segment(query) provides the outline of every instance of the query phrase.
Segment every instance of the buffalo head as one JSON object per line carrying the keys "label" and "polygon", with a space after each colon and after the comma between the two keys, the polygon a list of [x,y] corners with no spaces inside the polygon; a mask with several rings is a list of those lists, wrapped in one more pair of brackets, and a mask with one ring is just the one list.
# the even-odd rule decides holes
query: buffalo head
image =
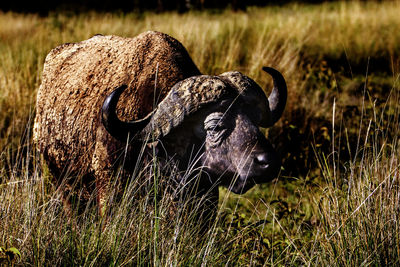
{"label": "buffalo head", "polygon": [[154,140],[161,140],[170,155],[176,155],[183,160],[193,156],[197,151],[197,163],[201,169],[207,173],[211,184],[223,185],[236,193],[244,193],[256,184],[267,182],[277,176],[280,168],[280,159],[270,143],[260,131],[259,127],[267,128],[273,125],[281,116],[286,105],[287,89],[283,76],[277,70],[267,67],[262,68],[273,77],[274,85],[271,95],[267,98],[262,90],[253,80],[239,72],[227,72],[217,76],[200,75],[188,78],[175,84],[169,93],[153,111],[141,120],[126,122],[119,120],[116,114],[116,108],[119,97],[126,87],[122,86],[113,91],[104,101],[102,109],[102,123],[110,134],[121,141],[126,142],[129,135],[134,140],[143,142],[150,137]]}

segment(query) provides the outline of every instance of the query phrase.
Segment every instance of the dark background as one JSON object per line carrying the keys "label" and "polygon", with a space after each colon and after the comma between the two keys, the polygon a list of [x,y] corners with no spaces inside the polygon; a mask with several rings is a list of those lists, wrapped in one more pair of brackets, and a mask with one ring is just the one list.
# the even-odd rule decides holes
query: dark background
{"label": "dark background", "polygon": [[[235,10],[245,10],[249,6],[260,6],[285,4],[294,1],[288,0],[281,0],[277,1],[265,0],[182,0],[97,0],[40,0],[36,1],[30,0],[0,0],[0,10],[7,11],[34,13],[38,13],[42,15],[46,15],[50,12],[66,11],[79,12],[83,12],[92,10],[97,11],[116,11],[125,12],[150,10],[159,12],[175,10],[181,12],[185,12],[191,10],[214,9],[222,9],[229,8]],[[299,1],[312,3],[323,2],[318,0],[309,0],[307,1]]]}

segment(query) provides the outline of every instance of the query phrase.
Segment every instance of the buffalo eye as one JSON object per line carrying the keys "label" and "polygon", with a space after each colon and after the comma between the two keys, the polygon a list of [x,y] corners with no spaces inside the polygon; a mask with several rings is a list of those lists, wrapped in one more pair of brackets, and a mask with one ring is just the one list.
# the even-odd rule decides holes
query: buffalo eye
{"label": "buffalo eye", "polygon": [[204,129],[206,130],[207,134],[207,138],[208,144],[214,147],[220,144],[221,142],[224,138],[227,131],[227,127],[225,127],[224,122],[224,114],[219,112],[215,112],[217,113],[210,114],[206,119],[204,122]]}
{"label": "buffalo eye", "polygon": [[217,133],[224,130],[224,128],[222,124],[220,123],[219,123],[214,126],[212,126],[206,130],[209,132],[213,132]]}

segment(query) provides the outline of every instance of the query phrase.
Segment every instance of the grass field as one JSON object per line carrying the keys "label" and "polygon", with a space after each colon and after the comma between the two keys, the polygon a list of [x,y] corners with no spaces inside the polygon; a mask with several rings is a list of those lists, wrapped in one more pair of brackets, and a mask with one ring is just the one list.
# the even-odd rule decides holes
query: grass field
{"label": "grass field", "polygon": [[[398,265],[400,260],[400,148],[399,144],[400,112],[400,2],[344,2],[315,5],[294,5],[249,9],[247,13],[223,12],[146,14],[52,14],[47,17],[0,12],[0,248],[16,247],[21,253],[18,264],[39,266],[70,265],[98,266],[103,265],[207,265],[211,266],[308,265],[358,266],[363,265]],[[234,195],[221,188],[219,218],[210,230],[200,238],[195,233],[200,230],[192,219],[184,216],[168,217],[169,201],[166,197],[155,203],[146,198],[134,202],[136,185],[130,184],[121,200],[110,202],[108,220],[98,216],[95,208],[90,206],[82,213],[63,208],[61,194],[39,162],[31,136],[37,90],[40,84],[44,58],[51,49],[62,43],[81,41],[98,33],[126,36],[134,36],[146,30],[155,30],[167,33],[182,42],[201,71],[207,74],[217,74],[230,70],[239,70],[269,89],[271,85],[268,75],[261,73],[261,66],[271,66],[281,71],[287,79],[289,94],[288,105],[283,117],[267,134],[283,157],[281,175],[271,183],[256,187],[244,195]],[[153,179],[168,179],[155,173]]]}

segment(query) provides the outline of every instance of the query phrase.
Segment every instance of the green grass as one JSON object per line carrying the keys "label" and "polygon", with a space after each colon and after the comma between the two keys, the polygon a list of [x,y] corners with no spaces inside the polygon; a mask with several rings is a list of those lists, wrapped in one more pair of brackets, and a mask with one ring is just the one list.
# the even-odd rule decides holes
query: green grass
{"label": "green grass", "polygon": [[[95,265],[251,265],[333,265],[337,266],[374,265],[398,265],[400,257],[399,135],[400,89],[399,81],[400,57],[400,2],[341,2],[318,5],[294,5],[250,9],[246,14],[227,11],[221,13],[109,14],[53,14],[47,17],[0,12],[0,248],[16,247],[21,253],[21,258],[16,260],[22,265]],[[129,183],[121,199],[110,198],[106,218],[99,217],[95,205],[89,205],[84,212],[78,213],[74,205],[67,209],[63,207],[61,194],[38,159],[31,136],[36,93],[40,84],[44,58],[50,50],[61,43],[81,41],[98,33],[133,36],[147,30],[155,30],[167,33],[181,41],[203,73],[217,74],[230,70],[239,70],[253,78],[266,89],[271,87],[269,76],[261,72],[261,66],[271,66],[282,71],[287,80],[289,92],[288,104],[283,118],[266,133],[283,156],[283,166],[280,177],[269,184],[258,186],[241,197],[220,189],[219,219],[201,239],[196,219],[184,213],[175,214],[174,205],[162,189],[155,192],[163,197],[154,199],[154,188],[146,184]],[[169,180],[156,172],[151,178],[161,183]],[[144,178],[150,170],[145,168],[136,175]],[[141,186],[148,187],[145,194],[138,197]]]}

